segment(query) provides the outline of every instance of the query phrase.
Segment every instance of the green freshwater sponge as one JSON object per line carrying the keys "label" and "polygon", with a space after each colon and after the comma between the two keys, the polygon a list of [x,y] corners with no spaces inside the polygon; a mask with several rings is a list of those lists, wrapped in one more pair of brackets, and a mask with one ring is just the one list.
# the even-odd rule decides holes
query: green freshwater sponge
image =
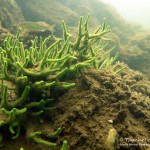
{"label": "green freshwater sponge", "polygon": [[[80,17],[78,28],[78,32],[77,37],[72,37],[68,31],[64,21],[62,22],[63,32],[63,38],[61,39],[56,38],[55,42],[50,45],[49,42],[50,36],[45,39],[35,37],[31,42],[31,47],[25,50],[23,43],[19,40],[20,29],[15,36],[10,34],[7,37],[4,42],[4,47],[0,49],[0,79],[2,82],[0,90],[2,94],[1,96],[0,103],[1,116],[0,121],[0,129],[7,127],[12,136],[12,139],[16,139],[20,133],[20,128],[25,125],[23,124],[27,117],[35,117],[40,116],[46,111],[50,111],[55,109],[55,105],[52,105],[53,101],[51,92],[55,93],[55,91],[65,91],[75,86],[75,83],[69,82],[71,80],[82,74],[85,69],[92,68],[98,69],[110,67],[112,63],[116,60],[118,54],[112,58],[110,54],[114,47],[108,51],[104,51],[105,45],[110,40],[103,36],[110,31],[110,29],[105,20],[102,25],[98,27],[98,28],[94,33],[90,33],[88,26],[89,19],[90,15],[83,22],[83,17]],[[51,147],[56,147],[57,144],[44,140],[38,137],[43,134],[40,132],[36,132],[27,137],[31,140],[37,143],[47,145]],[[46,138],[53,137],[58,137],[60,130],[59,128],[57,131],[51,134]],[[8,91],[15,94],[15,98],[11,99],[8,95]],[[65,150],[67,145],[67,141],[63,141],[62,150]],[[0,142],[2,141],[3,135],[3,130],[0,130]]]}

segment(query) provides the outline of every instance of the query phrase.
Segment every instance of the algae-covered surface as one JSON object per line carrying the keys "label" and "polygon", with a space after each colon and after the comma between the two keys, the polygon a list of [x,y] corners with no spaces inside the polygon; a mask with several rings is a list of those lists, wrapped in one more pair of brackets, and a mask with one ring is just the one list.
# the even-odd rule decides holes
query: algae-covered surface
{"label": "algae-covered surface", "polygon": [[54,28],[53,30],[53,26],[51,26],[48,24],[44,22],[21,22],[20,25],[21,28],[26,29],[32,31],[40,31],[49,30],[53,32]]}
{"label": "algae-covered surface", "polygon": [[[61,144],[63,139],[68,140],[67,150],[102,150],[107,149],[106,142],[109,135],[109,131],[112,129],[116,130],[118,135],[114,135],[115,141],[118,141],[118,144],[109,141],[109,145],[114,150],[118,149],[118,145],[120,149],[139,150],[148,150],[150,147],[149,143],[150,131],[150,99],[145,91],[139,90],[134,89],[132,86],[140,84],[145,82],[145,80],[141,74],[137,73],[126,67],[126,71],[122,73],[122,77],[121,77],[110,70],[103,69],[99,71],[97,70],[87,70],[81,77],[76,80],[76,87],[72,88],[67,92],[62,95],[58,96],[56,104],[57,109],[51,113],[46,114],[41,123],[40,117],[37,119],[32,118],[28,118],[26,122],[26,131],[23,129],[21,129],[21,135],[18,139],[14,140],[9,139],[7,134],[5,139],[5,143],[3,147],[0,148],[3,150],[16,150],[22,147],[26,150],[48,150],[52,149],[47,146],[40,144],[35,144],[32,142],[27,141],[24,137],[30,132],[34,131],[51,132],[60,127],[62,128],[62,132],[56,142]],[[148,92],[149,88],[148,86],[147,88],[148,80],[143,88],[145,88]],[[55,149],[60,149],[60,147]],[[130,79],[126,77],[130,77]]]}
{"label": "algae-covered surface", "polygon": [[[147,63],[148,58],[149,44],[148,45],[149,35],[140,39],[133,35],[137,28],[132,29],[126,23],[111,7],[105,8],[105,5],[97,0],[80,1],[60,0],[55,1],[49,0],[42,1],[38,0],[23,1],[12,0],[11,3],[7,0],[5,5],[4,0],[0,4],[4,2],[6,9],[2,9],[3,12],[0,18],[0,24],[4,27],[0,29],[0,64],[0,104],[0,150],[150,150],[150,83],[142,73],[133,70],[123,63],[115,63],[118,57],[117,51],[121,51],[120,58],[131,66],[130,62],[134,62],[135,64],[148,72],[148,68],[149,64],[142,66]],[[23,31],[17,32],[16,36],[10,35],[6,36],[9,31],[15,32],[18,27],[22,27]],[[10,5],[20,17],[9,12]],[[98,28],[96,27],[102,20],[104,16],[108,18]],[[87,17],[88,11],[92,12],[91,23],[89,23],[90,13]],[[110,25],[114,33],[107,34],[110,30],[107,20]],[[86,19],[81,16],[78,22],[79,15],[87,16]],[[60,28],[60,22],[62,22],[63,31]],[[61,35],[61,39],[53,35]],[[144,61],[139,64],[139,58]],[[113,52],[114,45],[117,46]],[[12,27],[6,30],[5,27]],[[74,30],[73,34],[70,30]],[[118,50],[119,46],[122,50]],[[136,58],[137,62],[132,58]],[[14,18],[10,14],[14,15]],[[114,19],[110,19],[114,16]],[[78,27],[74,27],[78,24]]]}

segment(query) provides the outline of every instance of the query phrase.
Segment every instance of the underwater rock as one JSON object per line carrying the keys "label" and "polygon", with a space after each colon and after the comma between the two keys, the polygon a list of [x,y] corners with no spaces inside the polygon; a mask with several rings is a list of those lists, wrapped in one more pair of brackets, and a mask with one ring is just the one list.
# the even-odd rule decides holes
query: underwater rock
{"label": "underwater rock", "polygon": [[[49,36],[51,36],[51,37],[48,44],[49,45],[53,43],[54,43],[55,40],[53,36],[52,37],[52,32],[49,30],[35,31],[26,30],[22,30],[20,34],[21,34],[20,37],[20,42],[21,40],[24,44],[25,48],[27,48],[27,49],[32,45],[31,40],[35,38],[33,37],[38,37],[39,40],[40,38],[41,37],[44,39]],[[37,44],[39,44],[38,42]]]}
{"label": "underwater rock", "polygon": [[1,0],[0,3],[0,24],[3,28],[7,28],[8,29],[13,28],[16,24],[17,23],[24,20],[24,18],[19,7],[18,6],[16,2],[16,0]]}
{"label": "underwater rock", "polygon": [[37,22],[33,22],[29,21],[27,22],[22,22],[18,25],[23,29],[25,29],[31,31],[41,31],[50,30],[52,33],[54,30],[54,25],[50,25],[45,22],[40,22],[42,21]]}
{"label": "underwater rock", "polygon": [[113,128],[109,130],[107,138],[105,144],[107,150],[119,150],[120,146],[119,145],[119,136],[116,130],[116,129]]}
{"label": "underwater rock", "polygon": [[120,45],[120,57],[121,61],[122,61],[129,65],[132,69],[141,71],[143,73],[150,79],[150,70],[149,72],[150,64],[150,58],[149,60],[150,55],[149,50],[150,52],[150,47],[149,43],[150,39],[150,32],[148,31],[144,31],[142,32],[137,32],[134,36],[130,37],[128,41],[127,41],[123,44]]}

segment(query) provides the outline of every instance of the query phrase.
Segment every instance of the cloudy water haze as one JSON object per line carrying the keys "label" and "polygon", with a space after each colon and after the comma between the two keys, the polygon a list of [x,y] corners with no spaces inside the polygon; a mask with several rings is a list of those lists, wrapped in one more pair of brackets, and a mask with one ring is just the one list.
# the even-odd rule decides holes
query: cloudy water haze
{"label": "cloudy water haze", "polygon": [[149,0],[46,0],[0,0],[0,150],[150,150],[150,13],[150,7]]}
{"label": "cloudy water haze", "polygon": [[150,0],[136,0],[138,1],[134,0],[99,0],[109,4],[113,5],[117,10],[125,19],[129,20],[129,21],[134,23],[134,22],[139,24],[146,28],[150,29]]}

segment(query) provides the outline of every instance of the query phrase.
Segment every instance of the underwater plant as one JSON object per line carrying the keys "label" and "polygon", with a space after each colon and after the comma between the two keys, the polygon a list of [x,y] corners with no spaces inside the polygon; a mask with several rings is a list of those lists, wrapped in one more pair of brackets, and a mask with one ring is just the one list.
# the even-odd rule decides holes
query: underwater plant
{"label": "underwater plant", "polygon": [[[71,36],[68,31],[64,21],[63,21],[62,25],[63,29],[63,38],[61,39],[56,38],[55,42],[48,47],[49,37],[45,39],[40,38],[40,42],[37,37],[31,41],[32,45],[29,49],[24,49],[24,46],[22,42],[20,42],[19,37],[20,32],[18,29],[16,36],[12,35],[8,35],[4,43],[4,48],[0,48],[0,66],[1,70],[0,75],[0,80],[2,81],[1,88],[2,95],[1,96],[0,105],[1,113],[0,128],[7,127],[12,136],[12,140],[18,138],[20,134],[20,130],[26,120],[27,117],[33,117],[40,116],[47,111],[51,111],[55,109],[55,107],[53,104],[54,100],[50,93],[57,91],[65,91],[75,86],[75,83],[69,83],[70,79],[75,79],[79,75],[86,69],[92,67],[96,69],[107,68],[114,62],[118,54],[114,57],[110,57],[110,53],[113,49],[103,52],[104,44],[110,40],[102,36],[111,31],[105,20],[101,26],[92,34],[90,32],[88,26],[89,19],[90,15],[89,14],[84,23],[82,17],[80,18],[78,28],[78,34],[75,41],[72,41]],[[31,133],[26,138],[36,143],[45,144],[53,148],[58,144],[49,142],[39,138],[43,133],[38,131],[37,132]],[[8,95],[8,90],[16,94],[12,100]],[[54,134],[56,139],[59,135],[61,130],[59,127],[58,129]],[[3,134],[3,130],[0,130],[0,143],[2,140]],[[67,141],[64,141],[62,148],[64,150],[66,149]]]}

